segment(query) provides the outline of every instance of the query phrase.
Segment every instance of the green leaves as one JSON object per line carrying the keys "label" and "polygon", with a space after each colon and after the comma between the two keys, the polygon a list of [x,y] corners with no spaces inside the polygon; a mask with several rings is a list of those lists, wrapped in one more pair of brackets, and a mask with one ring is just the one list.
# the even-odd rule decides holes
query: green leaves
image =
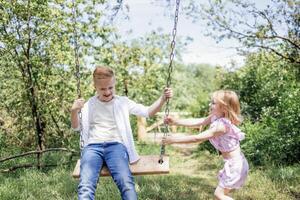
{"label": "green leaves", "polygon": [[299,114],[300,104],[298,98],[300,94],[299,90],[300,86],[297,71],[287,63],[283,61],[272,60],[272,55],[260,53],[249,55],[245,66],[239,70],[235,72],[235,76],[227,75],[223,83],[223,87],[236,89],[239,92],[242,105],[242,112],[248,120],[244,126],[244,130],[248,139],[244,142],[243,147],[251,160],[256,164],[262,165],[271,162],[275,164],[288,164],[297,163],[300,155],[300,137]]}
{"label": "green leaves", "polygon": [[[19,138],[19,147],[33,147],[35,139],[32,133],[36,132],[36,137],[41,134],[43,145],[57,145],[59,146],[69,140],[69,138],[65,138],[64,134],[68,135],[70,133],[68,121],[69,106],[75,97],[75,84],[73,72],[74,61],[72,40],[73,32],[72,16],[70,14],[71,8],[67,1],[37,1],[14,1],[10,4],[1,1],[1,5],[0,9],[1,13],[0,26],[1,55],[0,64],[0,77],[2,81],[0,93],[4,100],[0,104],[0,109],[8,113],[3,117],[12,124],[12,135],[7,139],[14,138]],[[81,43],[83,52],[92,45],[89,43]],[[78,32],[89,31],[86,27],[80,26]],[[97,21],[91,21],[89,26],[96,26]],[[84,89],[89,82],[87,81],[82,84]],[[82,70],[84,79],[87,70]],[[87,10],[86,15],[93,13]],[[92,5],[89,0],[86,5]]]}

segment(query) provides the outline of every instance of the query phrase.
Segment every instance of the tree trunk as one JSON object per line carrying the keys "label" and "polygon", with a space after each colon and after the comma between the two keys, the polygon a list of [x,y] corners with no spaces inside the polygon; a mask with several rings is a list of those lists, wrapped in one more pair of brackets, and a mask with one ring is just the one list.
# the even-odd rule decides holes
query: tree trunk
{"label": "tree trunk", "polygon": [[[32,45],[31,30],[30,23],[31,19],[30,6],[31,1],[29,0],[28,1],[28,5],[27,9],[28,9],[27,27],[28,31],[27,46],[28,47],[24,48],[26,60],[25,63],[25,69],[27,77],[27,82],[29,90],[27,93],[30,102],[33,120],[35,127],[36,136],[37,140],[37,150],[42,152],[43,148],[43,144],[44,128],[42,125],[42,115],[40,112],[38,105],[38,96],[37,92],[38,88],[37,78],[34,78],[32,67],[30,52]],[[40,160],[42,156],[42,153],[38,153],[37,156],[37,166],[40,170],[41,165],[40,164]]]}

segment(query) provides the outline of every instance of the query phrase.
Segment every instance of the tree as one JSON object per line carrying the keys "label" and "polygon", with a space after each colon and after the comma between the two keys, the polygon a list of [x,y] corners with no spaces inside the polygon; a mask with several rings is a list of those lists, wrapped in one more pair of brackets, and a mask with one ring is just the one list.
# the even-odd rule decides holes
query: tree
{"label": "tree", "polygon": [[[94,6],[100,6],[105,2],[81,1],[75,1],[72,3],[65,1],[50,1],[29,0],[25,1],[1,1],[0,8],[0,53],[1,57],[0,61],[1,77],[1,94],[2,100],[0,104],[1,108],[10,116],[6,119],[13,119],[12,123],[14,128],[16,138],[19,138],[17,146],[31,147],[36,139],[37,150],[43,150],[45,147],[45,140],[49,139],[49,145],[62,144],[65,137],[65,130],[68,130],[68,116],[65,114],[69,112],[69,104],[64,104],[74,98],[74,94],[75,82],[73,77],[74,67],[74,53],[73,29],[78,30],[78,39],[80,47],[80,53],[86,53],[89,48],[93,46],[91,40],[97,38],[104,44],[112,28],[105,27],[101,28],[97,26],[100,19],[102,10],[94,11]],[[74,28],[74,8],[78,9],[77,16],[78,24]],[[88,70],[84,67],[82,71],[83,78]],[[86,83],[83,82],[83,88],[87,88]],[[35,132],[35,140],[34,137],[33,132]]]}
{"label": "tree", "polygon": [[259,8],[252,2],[240,0],[231,0],[227,1],[217,0],[208,0],[208,4],[201,4],[195,1],[191,1],[185,8],[187,15],[193,17],[194,21],[201,19],[206,20],[208,29],[205,35],[210,36],[220,42],[225,39],[235,39],[243,45],[236,48],[242,52],[252,52],[258,49],[262,49],[273,54],[273,55],[292,63],[299,68],[300,62],[300,3],[296,0],[289,0],[285,1],[277,0],[271,0],[265,8]]}

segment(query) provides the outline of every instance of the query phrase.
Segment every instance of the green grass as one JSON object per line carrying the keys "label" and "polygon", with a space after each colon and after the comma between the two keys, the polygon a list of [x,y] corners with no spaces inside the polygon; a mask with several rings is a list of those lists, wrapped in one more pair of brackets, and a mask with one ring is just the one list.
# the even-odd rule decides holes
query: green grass
{"label": "green grass", "polygon": [[[213,199],[213,193],[217,183],[216,175],[222,167],[222,158],[204,151],[196,154],[169,147],[167,147],[167,152],[170,156],[170,174],[164,175],[139,176],[135,177],[139,199],[144,200],[176,200],[181,199],[192,200]],[[70,200],[77,199],[77,188],[78,180],[74,180],[71,175],[75,163],[70,167],[59,167],[41,171],[34,169],[20,169],[13,173],[4,173],[0,174],[0,200],[61,200]],[[277,168],[271,167],[264,169],[258,169],[251,166],[250,174],[245,186],[240,190],[234,191],[232,196],[234,199],[253,200],[288,200],[299,199],[300,189],[299,185],[300,181],[300,165],[284,167]],[[104,177],[100,179],[96,193],[96,199],[109,200],[113,200],[120,199],[119,192],[110,177]],[[152,145],[138,144],[138,150],[144,154],[159,154],[159,146]]]}

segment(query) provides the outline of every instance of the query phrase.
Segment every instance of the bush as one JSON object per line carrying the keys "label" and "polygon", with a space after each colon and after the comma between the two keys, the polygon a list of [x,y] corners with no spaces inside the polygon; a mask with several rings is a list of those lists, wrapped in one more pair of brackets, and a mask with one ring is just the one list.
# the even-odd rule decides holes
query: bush
{"label": "bush", "polygon": [[296,163],[298,162],[299,154],[299,131],[297,136],[291,138],[291,133],[287,130],[281,130],[281,122],[271,117],[266,117],[260,122],[253,123],[249,121],[244,124],[243,129],[246,134],[246,140],[242,144],[242,148],[246,154],[247,158],[257,165],[266,165],[272,163],[276,165],[284,165]]}
{"label": "bush", "polygon": [[246,134],[246,140],[241,144],[250,160],[255,164],[262,165],[267,164],[271,162],[277,165],[298,163],[300,155],[300,102],[298,99],[300,95],[300,86],[296,68],[289,64],[282,61],[272,61],[270,56],[257,53],[249,56],[245,66],[236,71],[225,74],[221,87],[236,90],[240,96],[241,105],[243,114],[247,119],[242,127]]}

